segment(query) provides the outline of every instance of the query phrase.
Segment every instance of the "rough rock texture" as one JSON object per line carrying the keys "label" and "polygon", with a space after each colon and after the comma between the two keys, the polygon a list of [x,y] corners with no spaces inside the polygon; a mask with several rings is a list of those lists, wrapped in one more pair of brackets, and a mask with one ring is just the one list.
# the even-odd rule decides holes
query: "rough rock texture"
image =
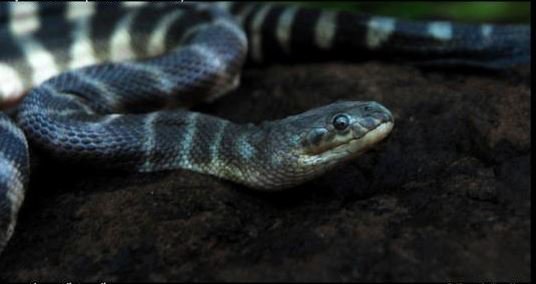
{"label": "rough rock texture", "polygon": [[478,74],[429,71],[394,65],[371,63],[346,65],[331,63],[249,69],[243,76],[241,88],[212,105],[202,106],[197,110],[214,113],[237,122],[256,121],[279,118],[340,99],[378,100],[393,111],[397,121],[391,137],[374,150],[314,181],[289,191],[277,193],[257,193],[240,186],[208,176],[182,171],[142,174],[112,173],[58,165],[33,152],[35,162],[30,189],[13,238],[0,260],[0,279],[16,281],[127,281],[131,280],[258,281],[264,280],[331,281],[530,281],[530,153],[530,71],[528,67],[501,74]]}

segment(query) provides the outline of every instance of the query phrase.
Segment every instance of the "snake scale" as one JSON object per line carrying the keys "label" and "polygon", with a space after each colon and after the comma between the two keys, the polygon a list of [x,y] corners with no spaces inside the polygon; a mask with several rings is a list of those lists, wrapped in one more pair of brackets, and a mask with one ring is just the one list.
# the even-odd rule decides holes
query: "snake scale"
{"label": "snake scale", "polygon": [[521,25],[460,24],[442,21],[430,22],[401,21],[393,18],[259,3],[118,3],[77,2],[69,3],[0,3],[0,107],[10,112],[0,113],[0,253],[14,232],[18,211],[23,201],[29,176],[28,143],[62,161],[143,172],[176,169],[187,169],[233,181],[255,189],[269,190],[288,188],[312,179],[343,162],[355,157],[388,136],[394,124],[393,115],[377,102],[340,101],[281,119],[257,124],[236,124],[221,118],[176,107],[214,100],[238,86],[241,70],[245,63],[260,64],[274,62],[306,62],[328,60],[356,61],[373,57],[377,58],[443,66],[474,66],[488,68],[501,68],[530,61],[530,27]]}

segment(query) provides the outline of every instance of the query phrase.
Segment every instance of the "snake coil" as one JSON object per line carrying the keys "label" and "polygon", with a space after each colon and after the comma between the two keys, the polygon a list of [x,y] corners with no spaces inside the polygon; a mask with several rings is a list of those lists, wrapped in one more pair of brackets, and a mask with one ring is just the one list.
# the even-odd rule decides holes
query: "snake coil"
{"label": "snake coil", "polygon": [[144,172],[177,169],[186,169],[219,177],[262,190],[277,190],[291,187],[312,179],[345,161],[352,159],[388,136],[394,124],[393,115],[377,102],[340,101],[281,119],[260,124],[238,124],[210,115],[169,107],[215,100],[238,86],[241,70],[247,59],[257,63],[276,61],[306,61],[328,59],[354,60],[373,55],[388,59],[403,58],[429,64],[479,66],[495,68],[530,60],[530,29],[524,26],[466,25],[444,22],[420,23],[400,21],[385,17],[369,17],[349,13],[314,10],[254,3],[187,4],[169,3],[135,6],[129,4],[81,3],[24,3],[0,6],[0,41],[3,45],[0,54],[0,105],[18,105],[15,122],[0,112],[0,253],[12,235],[29,176],[28,142],[56,158],[71,163]]}

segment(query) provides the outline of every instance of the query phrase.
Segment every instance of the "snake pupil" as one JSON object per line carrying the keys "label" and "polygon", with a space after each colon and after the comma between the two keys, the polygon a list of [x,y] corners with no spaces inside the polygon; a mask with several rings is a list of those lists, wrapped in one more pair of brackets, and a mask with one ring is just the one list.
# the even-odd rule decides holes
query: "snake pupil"
{"label": "snake pupil", "polygon": [[349,125],[349,120],[348,116],[343,114],[338,114],[340,115],[335,116],[333,120],[333,126],[338,130],[345,130]]}

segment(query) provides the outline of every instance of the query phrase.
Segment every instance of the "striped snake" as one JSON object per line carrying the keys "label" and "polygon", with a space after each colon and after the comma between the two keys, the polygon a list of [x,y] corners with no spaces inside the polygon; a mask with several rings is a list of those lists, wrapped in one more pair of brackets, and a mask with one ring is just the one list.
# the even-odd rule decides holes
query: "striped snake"
{"label": "striped snake", "polygon": [[393,18],[265,4],[245,3],[190,4],[186,3],[91,3],[0,3],[0,106],[11,114],[0,113],[0,253],[14,231],[18,211],[23,201],[29,176],[28,143],[65,162],[144,172],[177,169],[186,169],[227,179],[255,189],[270,190],[289,188],[309,180],[358,155],[388,136],[394,124],[393,115],[377,102],[340,101],[281,119],[257,124],[236,124],[218,117],[177,108],[177,106],[213,101],[237,87],[244,63],[299,62],[330,60],[360,60],[372,57],[443,66],[470,66],[500,68],[530,60],[530,28],[526,26],[471,25],[446,22],[422,22],[400,21]]}

